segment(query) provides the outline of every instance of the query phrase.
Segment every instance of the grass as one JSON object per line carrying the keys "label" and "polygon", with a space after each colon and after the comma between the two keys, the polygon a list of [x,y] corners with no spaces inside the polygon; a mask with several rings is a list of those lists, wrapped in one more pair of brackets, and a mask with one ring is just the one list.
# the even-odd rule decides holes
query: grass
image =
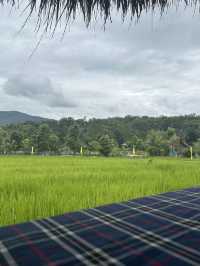
{"label": "grass", "polygon": [[11,157],[0,157],[0,226],[22,222],[38,218],[61,214],[65,212],[87,208],[108,203],[116,202],[138,197],[200,185],[200,161],[196,160],[192,161],[180,159],[139,159],[135,160],[126,158],[98,158],[64,157],[48,157],[15,156]]}

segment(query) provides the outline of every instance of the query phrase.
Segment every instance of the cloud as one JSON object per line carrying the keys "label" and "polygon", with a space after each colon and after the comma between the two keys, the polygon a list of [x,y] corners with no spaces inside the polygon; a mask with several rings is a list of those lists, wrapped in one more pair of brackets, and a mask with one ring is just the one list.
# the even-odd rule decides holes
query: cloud
{"label": "cloud", "polygon": [[23,97],[40,102],[41,103],[45,104],[50,107],[55,107],[64,108],[75,107],[75,104],[71,101],[67,100],[63,94],[59,89],[60,88],[54,88],[49,78],[47,78],[36,76],[17,76],[7,80],[4,84],[3,89],[6,94],[17,97]]}
{"label": "cloud", "polygon": [[200,95],[199,91],[200,73],[200,38],[199,31],[200,25],[199,14],[193,17],[193,10],[189,8],[185,10],[181,8],[177,11],[173,8],[161,17],[156,13],[153,18],[150,13],[144,14],[138,24],[129,26],[129,21],[122,23],[119,16],[112,16],[112,24],[107,24],[104,32],[101,22],[96,24],[95,28],[86,29],[84,23],[77,21],[72,25],[70,30],[66,31],[65,38],[61,41],[62,31],[59,27],[52,40],[48,35],[44,36],[37,51],[29,61],[28,59],[40,36],[34,33],[35,18],[29,22],[21,33],[17,34],[23,21],[16,10],[10,17],[8,10],[1,8],[0,13],[1,18],[0,25],[0,52],[0,87],[1,109],[16,109],[25,112],[58,118],[65,116],[84,117],[99,117],[131,115],[150,115],[200,113]]}

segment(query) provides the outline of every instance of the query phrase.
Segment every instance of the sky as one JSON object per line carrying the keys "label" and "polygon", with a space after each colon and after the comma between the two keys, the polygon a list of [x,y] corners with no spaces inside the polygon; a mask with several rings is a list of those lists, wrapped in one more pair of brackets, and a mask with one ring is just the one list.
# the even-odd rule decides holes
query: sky
{"label": "sky", "polygon": [[35,50],[43,31],[35,32],[36,18],[35,14],[22,30],[21,27],[26,17],[20,10],[11,8],[7,6],[0,6],[0,111],[7,110],[15,110],[41,116],[58,119],[62,117],[86,118],[97,117],[107,117],[131,115],[143,115],[154,116],[167,115],[200,114],[200,14],[194,12],[192,8],[171,9],[161,17],[158,12],[152,16],[151,12],[143,14],[138,23],[130,22],[128,18],[124,23],[120,20],[120,15],[113,12],[112,23],[108,22],[105,29],[101,20],[92,23],[88,30],[80,17],[68,27],[63,38],[63,27],[58,27],[53,37],[48,33],[42,37],[39,47]]}

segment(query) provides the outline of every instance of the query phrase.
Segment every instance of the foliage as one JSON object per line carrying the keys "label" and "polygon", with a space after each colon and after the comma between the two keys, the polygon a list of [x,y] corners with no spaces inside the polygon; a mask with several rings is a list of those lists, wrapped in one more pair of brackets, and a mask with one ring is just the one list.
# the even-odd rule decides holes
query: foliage
{"label": "foliage", "polygon": [[166,117],[147,117],[127,116],[123,118],[93,119],[88,120],[84,119],[63,118],[59,121],[49,120],[36,123],[13,124],[0,127],[0,154],[25,153],[31,153],[31,147],[33,146],[36,153],[71,154],[76,154],[80,152],[80,146],[84,147],[86,154],[102,154],[106,156],[115,154],[116,155],[127,154],[131,152],[134,146],[136,153],[145,152],[153,156],[165,156],[171,154],[176,154],[179,156],[184,156],[188,154],[188,147],[191,145],[195,147],[194,151],[196,155],[200,155],[200,149],[197,149],[200,137],[200,117],[195,115],[187,115],[189,116]]}
{"label": "foliage", "polygon": [[200,155],[200,139],[198,139],[194,144],[194,145],[193,149],[194,153]]}
{"label": "foliage", "polygon": [[99,140],[100,148],[99,150],[101,154],[105,156],[109,156],[110,152],[111,153],[113,145],[113,140],[108,136],[110,135],[104,135],[100,137]]}

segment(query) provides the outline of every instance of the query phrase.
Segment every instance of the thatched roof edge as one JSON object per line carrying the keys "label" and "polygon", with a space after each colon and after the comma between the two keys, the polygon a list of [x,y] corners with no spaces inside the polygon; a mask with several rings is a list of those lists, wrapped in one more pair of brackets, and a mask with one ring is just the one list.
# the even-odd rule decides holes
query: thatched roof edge
{"label": "thatched roof edge", "polygon": [[[46,30],[51,29],[56,27],[61,20],[61,19],[65,19],[65,24],[68,25],[69,21],[73,20],[77,17],[77,13],[81,13],[87,27],[90,24],[91,20],[96,18],[98,16],[102,17],[105,24],[111,17],[111,13],[114,8],[121,14],[123,20],[128,13],[132,19],[134,18],[138,19],[143,11],[153,10],[157,7],[160,11],[162,13],[170,7],[174,5],[178,6],[180,2],[183,2],[186,6],[190,5],[195,7],[198,5],[199,7],[200,0],[28,0],[27,9],[29,8],[30,11],[29,16],[35,11],[38,13],[38,27],[44,25]],[[9,2],[14,5],[19,2],[15,0],[0,0],[0,3]]]}

